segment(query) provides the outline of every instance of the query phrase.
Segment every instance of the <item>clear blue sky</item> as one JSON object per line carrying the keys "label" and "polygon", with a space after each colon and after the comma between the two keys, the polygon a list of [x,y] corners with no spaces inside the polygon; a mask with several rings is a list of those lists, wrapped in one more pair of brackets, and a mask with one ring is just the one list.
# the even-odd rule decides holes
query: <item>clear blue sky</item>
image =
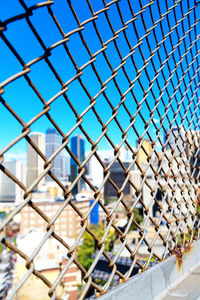
{"label": "clear blue sky", "polygon": [[[2,97],[18,114],[24,122],[28,122],[44,108],[42,103],[22,76],[5,87],[5,91]],[[8,40],[14,47],[26,63],[43,54],[43,49],[33,34],[25,19],[23,18],[7,24],[7,30],[3,32]],[[31,71],[28,75],[46,102],[61,90],[61,86],[44,60],[31,66]],[[48,47],[61,40],[62,36],[49,14],[46,6],[41,8],[34,10],[30,20],[40,36],[46,47]],[[0,102],[0,151],[21,133],[22,127]],[[57,123],[65,134],[77,123],[73,112],[62,95],[51,104],[50,115]],[[62,44],[53,50],[49,59],[64,83],[77,73]],[[0,83],[16,73],[22,71],[22,66],[5,44],[0,37]],[[57,0],[51,7],[65,33],[77,28],[77,24],[67,2],[63,0]],[[80,115],[90,104],[89,99],[80,85],[77,81],[71,83],[66,93]],[[89,60],[89,56],[78,34],[71,35],[67,44],[78,66],[84,65]],[[0,1],[0,20],[4,21],[15,15],[24,13],[24,9],[18,0]],[[83,127],[90,135],[94,142],[99,137],[102,131],[94,113],[90,111],[83,118]],[[85,68],[81,78],[93,98],[100,91],[100,85],[90,65]],[[84,25],[83,35],[93,54],[101,48],[101,44],[91,22]],[[104,42],[112,38],[113,34],[106,19],[105,14],[101,13],[95,22]],[[95,107],[104,123],[112,116],[112,111],[102,94],[97,98]],[[72,1],[80,23],[91,17],[91,13],[85,0]],[[94,64],[104,83],[111,75],[111,71],[102,54],[99,54]],[[111,80],[107,85],[106,94],[115,108],[120,103],[120,94]],[[111,63],[113,68],[119,67],[121,61],[112,41],[105,51]],[[110,7],[108,14],[115,31],[119,30],[122,26],[115,2]],[[122,137],[119,129],[114,120],[108,127],[108,134],[115,144],[120,144]],[[39,131],[44,132],[47,128],[52,126],[45,115],[31,126],[31,131]],[[122,105],[117,116],[124,130],[130,125],[130,119]],[[117,74],[116,79],[123,93],[129,88],[129,84],[121,68]],[[123,57],[129,53],[129,48],[122,32],[116,41]],[[125,23],[132,18],[131,13],[126,0],[121,0],[119,4]],[[126,30],[132,48],[138,42],[131,22]],[[136,112],[136,104],[130,92],[126,96],[126,104],[132,115]],[[135,78],[136,71],[129,57],[126,63],[125,68],[131,80]],[[23,140],[13,147],[10,152],[22,153],[26,152],[25,141]],[[137,47],[133,57],[139,70],[143,65],[143,61]],[[139,16],[136,22],[139,38],[145,34],[145,29]],[[135,125],[140,135],[144,132],[144,124],[138,114]],[[139,102],[143,97],[143,93],[137,81],[133,91]],[[136,141],[136,136],[132,128],[128,133],[128,140],[131,146],[135,147]],[[104,7],[102,0],[92,0],[91,4],[95,12]],[[149,8],[145,8],[144,16],[147,28],[152,27]],[[141,110],[146,122],[151,118],[147,106],[144,102]],[[141,47],[146,60],[149,56],[149,51],[145,39]],[[145,90],[148,88],[149,83],[144,71],[140,78]],[[151,7],[155,21],[159,19],[159,13],[155,2]],[[111,148],[104,137],[99,145],[99,149],[106,149]],[[153,50],[157,46],[152,31],[148,39]],[[163,39],[160,24],[155,29],[158,41]],[[151,80],[155,77],[155,73],[150,62],[147,68]],[[139,1],[131,1],[135,14],[140,10]],[[176,24],[173,10],[169,15],[171,28]],[[155,105],[155,101],[149,92],[148,103],[152,110]],[[174,11],[179,21],[181,15],[180,3]],[[152,89],[156,97],[159,98],[159,90],[156,82]],[[166,16],[162,23],[165,33],[169,31]],[[163,61],[167,58],[162,45],[159,52]],[[157,69],[161,67],[156,53],[153,60]],[[169,36],[165,43],[167,51],[171,52],[171,46]],[[175,46],[178,40],[175,29],[171,36]],[[172,55],[169,61],[170,71],[175,68]],[[158,114],[155,110],[154,119],[158,127],[160,123]],[[164,80],[161,74],[158,79],[161,89],[164,85]],[[41,1],[24,1],[28,7]],[[155,128],[152,123],[149,132],[155,138]],[[164,108],[161,102],[158,108],[161,115],[164,115]],[[189,15],[191,26],[194,22],[194,14],[192,11]],[[185,57],[181,65],[185,71],[188,66]],[[185,39],[185,46],[190,47],[190,38],[188,35]],[[162,13],[166,12],[164,1],[160,1]],[[167,79],[170,75],[166,65],[163,71]],[[165,89],[163,99],[167,105],[169,100]],[[187,17],[183,23],[185,30],[189,30]],[[175,60],[179,61],[180,57],[177,49],[174,53]],[[181,56],[186,52],[182,42],[180,46]],[[183,11],[187,12],[187,1],[183,0]],[[167,90],[172,95],[174,91],[170,83]],[[181,22],[178,27],[179,35],[183,35]],[[191,40],[195,40],[195,33],[194,28],[191,32]],[[172,105],[175,111],[178,109],[174,98]],[[174,85],[179,84],[174,73],[173,78]],[[182,99],[179,90],[176,95],[179,102]],[[189,52],[187,57],[188,63],[193,59]],[[180,87],[181,93],[185,92],[184,83]],[[189,77],[185,76],[185,83],[189,85]],[[200,34],[200,27],[198,23],[196,34]],[[166,120],[164,125],[167,129],[170,123]],[[174,1],[168,0],[169,7],[173,5]],[[194,69],[198,68],[198,62],[194,62]],[[173,112],[167,114],[172,121]],[[190,67],[190,76],[193,77],[193,69]],[[194,0],[189,0],[190,6],[194,5]],[[187,93],[190,99],[192,93],[190,89]],[[148,4],[147,0],[141,1],[143,5]],[[176,122],[181,123],[181,119],[179,115]],[[180,112],[184,116],[184,108],[182,107]],[[178,73],[180,78],[182,74],[181,68]],[[195,46],[191,51],[195,56]],[[81,132],[76,130],[71,136]],[[195,90],[195,83],[190,87]],[[198,90],[195,101],[200,94]],[[200,44],[198,40],[197,45],[200,50]],[[184,104],[188,105],[187,97]],[[88,142],[87,150],[91,149]],[[192,114],[188,112],[188,119]],[[163,130],[160,135],[162,140]],[[191,109],[195,108],[192,104]],[[187,122],[185,126],[187,130]]]}

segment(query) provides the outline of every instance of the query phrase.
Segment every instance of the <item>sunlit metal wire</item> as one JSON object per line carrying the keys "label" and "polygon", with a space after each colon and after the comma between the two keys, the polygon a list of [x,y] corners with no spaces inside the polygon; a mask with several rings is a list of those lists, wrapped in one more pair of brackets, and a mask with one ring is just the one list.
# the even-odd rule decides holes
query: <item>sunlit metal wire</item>
{"label": "sunlit metal wire", "polygon": [[[83,21],[79,14],[81,9],[72,1],[68,0],[64,3],[74,21],[74,28],[66,33],[57,14],[54,1],[46,1],[29,7],[27,1],[19,0],[23,12],[0,22],[0,39],[21,65],[21,71],[13,74],[0,83],[0,102],[22,127],[21,133],[0,152],[0,169],[24,191],[24,200],[7,217],[1,224],[1,242],[24,259],[28,274],[23,277],[14,290],[13,296],[32,273],[49,287],[49,297],[56,298],[56,287],[70,264],[74,263],[81,270],[84,283],[81,298],[85,298],[91,286],[95,289],[96,297],[108,291],[115,275],[118,275],[118,281],[123,282],[129,279],[133,270],[137,265],[139,272],[148,269],[153,257],[158,262],[167,257],[180,242],[182,246],[199,238],[197,211],[200,161],[199,150],[199,87],[200,81],[199,44],[199,2],[184,0],[130,1],[101,1],[100,9],[96,11],[94,1],[86,0],[87,14]],[[4,236],[4,229],[27,204],[46,221],[46,234],[30,257]],[[14,146],[22,140],[26,141],[44,161],[44,170],[31,186],[27,186],[17,178],[4,166],[4,155]],[[45,276],[34,268],[34,259],[49,237],[53,237],[65,247],[70,262],[61,274],[53,285]],[[23,120],[7,99],[7,87],[12,86],[12,82],[22,79],[30,86],[34,95],[43,104],[43,109],[27,122]],[[48,174],[60,186],[64,193],[65,202],[51,220],[32,199],[32,193],[37,185]],[[62,138],[62,144],[51,157],[47,158],[31,138],[31,126],[37,123],[42,117],[46,117]],[[41,54],[27,62],[7,33],[12,25],[23,20],[41,47]],[[69,246],[56,232],[55,223],[66,206],[71,206],[81,218],[82,229],[73,246]],[[65,149],[78,166],[78,175],[70,187],[66,188],[52,171],[52,161]],[[54,81],[60,86],[60,90],[49,99],[46,98],[31,78],[33,68],[42,62],[46,65],[54,77]],[[31,19],[39,10],[45,10],[62,38],[47,47],[39,29]],[[93,263],[87,271],[77,259],[77,250],[85,230],[96,240],[97,249]],[[72,200],[72,189],[82,179],[90,188],[96,201],[85,216]],[[65,109],[73,113],[75,122],[66,130],[55,120],[51,112],[52,107],[60,97],[64,98],[66,105]],[[79,161],[70,148],[70,139],[78,128],[90,146],[89,153],[83,162]],[[89,215],[97,202],[105,215],[105,233],[101,241],[89,225]],[[104,180],[99,187],[94,186],[86,174],[87,164],[94,155],[104,170]],[[51,57],[55,50],[61,46],[72,66],[73,72],[66,71],[66,83],[62,78]],[[108,262],[111,270],[107,283],[103,285],[96,282],[92,275],[99,260],[103,256]],[[112,259],[105,249],[105,239],[111,227],[115,230],[119,243],[119,249]],[[70,95],[70,88],[75,82],[84,93],[89,101],[81,113],[77,108],[73,95]],[[102,191],[107,183],[116,191],[117,200],[109,210],[102,199]],[[132,262],[129,271],[124,275],[117,267],[117,260],[125,248]],[[106,141],[112,149],[112,157],[109,163],[104,161],[99,153],[99,146],[102,140]],[[117,161],[124,173],[124,183],[119,187],[111,175],[111,169]],[[116,223],[115,214],[120,204],[123,208],[129,220],[123,231]],[[88,113],[92,113],[97,126],[101,131],[96,141],[88,130],[87,119]],[[133,223],[137,227],[138,241],[132,248],[129,243],[130,228]],[[76,37],[84,51],[84,55],[80,50],[78,63],[70,40]],[[132,159],[127,166],[121,158],[120,153],[124,145],[131,155]],[[134,209],[139,203],[143,210],[143,221],[140,225],[135,219]],[[134,191],[134,202],[127,202],[124,191],[128,184]],[[98,49],[94,50],[93,46],[88,42],[88,29],[98,41]],[[92,79],[88,75],[88,67],[95,80],[99,90],[92,91],[89,83]],[[134,166],[141,176],[139,185],[133,180],[131,171]],[[98,108],[99,100],[112,112],[104,116]],[[146,245],[146,259],[142,263],[138,256],[139,249]],[[119,142],[117,146],[110,127],[115,124]],[[110,37],[106,40],[102,30],[103,25],[110,31]],[[155,203],[160,215],[156,219],[152,213]],[[162,254],[157,254],[156,247],[159,240],[162,247]],[[145,190],[151,196],[147,204],[145,200]],[[102,71],[96,62],[101,56]],[[146,148],[144,140],[148,140],[150,151]],[[138,141],[135,147],[131,132]],[[138,159],[141,153],[145,158],[143,162]],[[113,98],[111,93],[117,96],[117,105]],[[162,196],[160,201],[157,196],[159,190]],[[151,229],[151,239],[146,229]],[[65,57],[59,58],[64,64]]]}

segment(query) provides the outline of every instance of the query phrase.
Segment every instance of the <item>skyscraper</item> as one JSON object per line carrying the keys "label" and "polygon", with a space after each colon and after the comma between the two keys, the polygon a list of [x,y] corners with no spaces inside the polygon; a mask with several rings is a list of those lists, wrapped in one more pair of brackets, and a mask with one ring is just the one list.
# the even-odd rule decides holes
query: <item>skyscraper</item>
{"label": "skyscraper", "polygon": [[[61,143],[61,141],[59,133],[53,128],[48,128],[46,132],[46,140],[45,138],[46,144],[46,157],[48,158],[60,147]],[[52,163],[52,166],[51,171],[57,178],[61,178],[62,176],[62,165],[61,154],[59,153],[54,159],[51,163]],[[46,182],[52,181],[53,180],[48,174],[46,177]]]}
{"label": "skyscraper", "polygon": [[[87,165],[88,174],[90,179],[91,183],[98,188],[102,183],[104,176],[104,170],[102,166],[99,162],[97,158],[94,156],[92,156],[89,161]],[[103,190],[104,189],[100,190],[103,191]],[[98,177],[97,175],[98,173]]]}
{"label": "skyscraper", "polygon": [[[80,163],[81,163],[84,161],[85,157],[85,141],[83,136],[79,134],[80,135],[75,136],[71,138],[71,150]],[[78,169],[79,167],[73,159],[72,157],[71,160],[70,164],[71,168],[71,175],[70,179],[72,183],[78,175]],[[81,178],[78,182],[72,191],[74,195],[75,194],[79,193],[84,187],[84,180]]]}
{"label": "skyscraper", "polygon": [[[32,147],[30,144],[27,144],[27,186],[30,186],[38,177],[42,172],[44,169],[44,162],[42,158],[39,155]],[[43,153],[45,153],[45,135],[39,132],[35,132],[29,135],[31,139],[36,145],[40,150]],[[42,178],[42,179],[38,185],[35,189],[39,189],[44,182],[44,178]]]}
{"label": "skyscraper", "polygon": [[184,130],[183,126],[179,126],[181,127],[173,127],[173,128],[168,130],[166,135],[165,136],[166,149],[171,151],[174,150],[174,152],[175,156],[179,156],[181,151],[182,153],[183,151],[183,155],[185,155],[185,152],[187,147],[185,130]]}
{"label": "skyscraper", "polygon": [[[142,163],[146,163],[148,158],[147,154],[150,155],[152,154],[152,146],[149,140],[148,139],[144,139],[142,142],[142,148],[141,146],[137,153],[137,161],[140,166],[141,166]],[[137,147],[139,146],[140,142],[138,139],[137,143]]]}
{"label": "skyscraper", "polygon": [[61,173],[62,178],[66,178],[67,177],[70,175],[70,156],[64,149],[61,153],[61,157],[62,171],[62,175]]}
{"label": "skyscraper", "polygon": [[[1,186],[0,201],[3,202],[13,202],[17,203],[22,201],[24,191],[12,180],[6,175],[3,172],[1,175]],[[6,169],[7,169],[16,177],[23,183],[25,182],[25,163],[22,162],[14,159],[13,160],[9,160],[4,162],[4,165]]]}
{"label": "skyscraper", "polygon": [[[119,162],[114,162],[109,169],[110,173],[109,179],[110,178],[120,190],[123,185],[125,180],[125,172]],[[104,185],[104,197],[106,204],[110,197],[111,198],[115,198],[117,199],[118,192],[114,186],[113,186],[109,180],[107,180]],[[127,182],[128,183],[124,186],[123,191],[124,196],[129,195],[130,193],[130,189],[131,187],[129,183]],[[130,164],[129,162],[123,162],[124,167],[127,169],[129,168]],[[104,162],[105,166],[108,167],[110,163],[111,162]],[[134,170],[135,166],[133,165],[130,170]],[[105,179],[105,174],[104,177]]]}

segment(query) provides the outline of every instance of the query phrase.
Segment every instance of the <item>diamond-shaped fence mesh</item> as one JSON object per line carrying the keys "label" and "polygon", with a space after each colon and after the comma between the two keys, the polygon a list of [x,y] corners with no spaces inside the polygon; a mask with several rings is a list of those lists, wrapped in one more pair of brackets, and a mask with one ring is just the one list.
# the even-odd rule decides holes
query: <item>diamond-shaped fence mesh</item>
{"label": "diamond-shaped fence mesh", "polygon": [[[72,291],[81,299],[102,295],[117,284],[125,282],[131,277],[188,245],[199,238],[199,183],[200,161],[199,149],[200,65],[199,60],[200,2],[193,0],[115,0],[47,1],[41,2],[19,0],[0,4],[0,58],[1,146],[0,157],[1,181],[1,206],[5,205],[18,192],[23,196],[15,202],[10,202],[10,211],[1,221],[1,245],[17,255],[16,269],[20,263],[24,268],[14,281],[9,293],[11,299],[23,291],[30,281],[29,292],[35,276],[39,280],[38,291],[46,286],[46,295],[53,299],[63,298]],[[48,267],[53,252],[59,263],[54,279],[44,272]],[[14,240],[9,234],[9,226],[13,226],[17,216],[21,231]],[[25,237],[32,236],[34,229],[41,229],[42,237],[26,242]],[[21,165],[26,162],[26,176],[22,176]],[[71,278],[79,272],[79,284]],[[25,154],[26,158],[22,164],[19,158]],[[37,262],[44,251],[46,257]],[[47,128],[46,139],[43,134]],[[48,251],[52,251],[47,260]]]}

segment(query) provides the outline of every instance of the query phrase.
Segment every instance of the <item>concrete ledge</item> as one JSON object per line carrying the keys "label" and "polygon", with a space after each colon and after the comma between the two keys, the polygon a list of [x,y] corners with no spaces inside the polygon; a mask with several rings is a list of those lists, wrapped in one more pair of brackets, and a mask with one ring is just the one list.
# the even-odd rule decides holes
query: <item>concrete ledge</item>
{"label": "concrete ledge", "polygon": [[191,245],[190,249],[184,252],[181,261],[174,255],[162,262],[144,272],[133,277],[128,281],[114,288],[102,296],[98,299],[105,300],[127,300],[131,299],[144,300],[157,300],[162,298],[167,294],[168,290],[176,286],[198,267],[200,264],[200,240],[195,243],[196,244]]}

